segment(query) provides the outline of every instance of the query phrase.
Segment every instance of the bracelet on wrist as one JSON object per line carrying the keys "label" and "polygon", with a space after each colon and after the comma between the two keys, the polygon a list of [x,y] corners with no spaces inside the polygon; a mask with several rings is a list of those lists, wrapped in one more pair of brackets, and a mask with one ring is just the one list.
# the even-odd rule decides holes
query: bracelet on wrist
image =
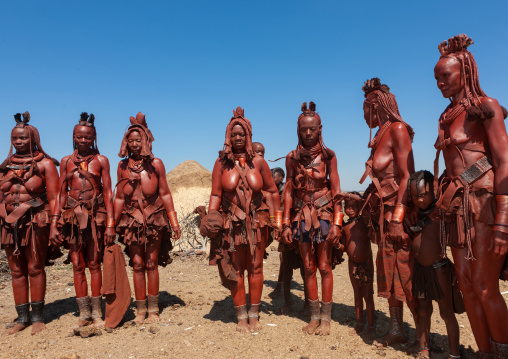
{"label": "bracelet on wrist", "polygon": [[176,211],[169,211],[171,212],[167,212],[170,223],[172,228],[174,229],[179,228],[179,224],[178,222],[177,215]]}
{"label": "bracelet on wrist", "polygon": [[408,208],[408,207],[401,203],[397,203],[396,202],[395,207],[392,217],[391,222],[402,223],[406,212],[407,212]]}
{"label": "bracelet on wrist", "polygon": [[107,219],[107,223],[106,227],[109,228],[114,228],[115,226],[115,219],[113,218],[109,218]]}
{"label": "bracelet on wrist", "polygon": [[336,226],[342,227],[343,222],[344,214],[343,212],[335,212],[334,214],[333,225],[338,225]]}

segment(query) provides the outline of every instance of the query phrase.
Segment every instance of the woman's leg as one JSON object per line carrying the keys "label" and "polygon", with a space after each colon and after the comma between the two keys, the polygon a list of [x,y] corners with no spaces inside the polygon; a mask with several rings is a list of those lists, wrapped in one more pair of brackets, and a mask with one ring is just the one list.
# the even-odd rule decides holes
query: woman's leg
{"label": "woman's leg", "polygon": [[29,289],[28,276],[28,268],[27,261],[25,257],[25,253],[22,249],[18,255],[14,255],[14,246],[6,246],[5,250],[11,271],[13,294],[15,304],[18,315],[18,323],[4,333],[10,335],[26,328],[29,324],[29,304],[28,293]]}
{"label": "woman's leg", "polygon": [[159,322],[159,308],[158,304],[159,286],[159,280],[158,263],[159,253],[164,232],[160,232],[153,240],[149,240],[145,252],[145,266],[147,275],[148,289],[148,316],[145,323]]}
{"label": "woman's leg", "polygon": [[33,335],[45,329],[43,314],[44,301],[46,290],[46,279],[45,264],[46,254],[49,243],[49,226],[41,228],[34,226],[35,234],[35,247],[31,242],[30,246],[25,247],[25,256],[28,260],[28,272],[30,284],[31,305],[32,309],[31,319],[32,323],[32,330],[31,334]]}
{"label": "woman's leg", "polygon": [[230,252],[231,260],[237,276],[237,284],[235,288],[231,289],[231,295],[236,311],[237,309],[238,322],[236,330],[240,332],[248,332],[249,330],[247,309],[246,306],[246,295],[244,279],[245,266],[247,262],[247,253],[251,250],[246,246],[236,246],[234,252]]}
{"label": "woman's leg", "polygon": [[317,270],[316,257],[313,251],[313,244],[310,242],[300,242],[300,252],[302,257],[305,274],[305,281],[307,292],[309,299],[309,304],[311,311],[311,319],[308,325],[305,326],[301,329],[308,334],[314,334],[320,323],[319,302],[316,273]]}
{"label": "woman's leg", "polygon": [[255,245],[254,256],[252,259],[250,251],[247,252],[247,261],[246,265],[248,273],[250,310],[249,311],[249,329],[253,332],[260,330],[261,326],[258,319],[258,315],[263,286],[264,277],[263,274],[263,259],[268,236],[268,227],[260,228],[261,234],[261,241]]}
{"label": "woman's leg", "polygon": [[331,313],[333,304],[332,300],[333,290],[333,274],[331,265],[332,245],[326,240],[317,245],[317,251],[318,266],[321,277],[322,287],[321,319],[321,324],[316,330],[316,334],[323,335],[330,335]]}
{"label": "woman's leg", "polygon": [[491,248],[493,244],[493,233],[491,227],[480,222],[475,222],[476,238],[473,246],[473,253],[476,259],[471,261],[472,271],[472,283],[474,291],[481,304],[487,322],[489,335],[495,343],[508,344],[508,309],[499,289],[499,275],[505,260],[505,256],[496,255]]}
{"label": "woman's leg", "polygon": [[133,279],[134,287],[137,309],[137,314],[134,320],[135,323],[140,324],[144,322],[147,311],[146,302],[146,286],[145,267],[146,269],[145,260],[144,245],[136,242],[129,245],[129,249],[130,255],[133,265]]}
{"label": "woman's leg", "polygon": [[459,248],[451,247],[451,250],[454,261],[459,287],[463,295],[464,303],[466,311],[474,337],[480,352],[491,353],[490,336],[489,329],[483,308],[479,299],[473,288],[472,279],[472,261],[466,259],[467,255],[467,248]]}

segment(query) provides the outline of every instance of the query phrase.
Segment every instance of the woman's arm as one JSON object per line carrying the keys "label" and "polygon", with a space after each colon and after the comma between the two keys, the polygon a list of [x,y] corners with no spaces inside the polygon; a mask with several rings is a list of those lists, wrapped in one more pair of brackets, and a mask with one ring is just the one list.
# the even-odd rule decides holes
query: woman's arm
{"label": "woman's arm", "polygon": [[209,206],[208,213],[212,210],[218,211],[221,205],[222,197],[222,185],[221,180],[222,170],[222,166],[218,158],[214,166],[212,173],[212,187],[211,194],[209,202]]}
{"label": "woman's arm", "polygon": [[173,238],[176,240],[180,238],[181,232],[178,222],[176,212],[174,209],[173,199],[168,185],[166,180],[165,173],[165,167],[162,161],[158,158],[154,158],[153,163],[156,173],[158,177],[158,182],[159,196],[165,208],[169,218],[172,229],[174,233]]}

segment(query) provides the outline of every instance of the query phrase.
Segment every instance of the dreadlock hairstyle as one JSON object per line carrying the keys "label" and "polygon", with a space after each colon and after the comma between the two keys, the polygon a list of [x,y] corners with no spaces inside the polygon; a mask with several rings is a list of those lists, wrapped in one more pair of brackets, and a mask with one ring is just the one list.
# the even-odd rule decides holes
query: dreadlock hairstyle
{"label": "dreadlock hairstyle", "polygon": [[224,164],[230,161],[231,165],[235,163],[235,158],[232,150],[231,141],[231,134],[232,130],[235,125],[240,125],[245,132],[246,136],[246,147],[245,152],[246,161],[253,160],[254,154],[252,147],[252,127],[251,123],[248,119],[244,117],[244,110],[239,105],[236,110],[233,110],[233,116],[228,124],[226,129],[225,140],[223,150],[219,151],[219,157],[220,161]]}
{"label": "dreadlock hairstyle", "polygon": [[[27,111],[22,114],[17,112],[14,116],[16,123],[15,128],[21,128],[26,129],[29,135],[30,141],[30,157],[34,162],[34,158],[38,153],[42,154],[42,157],[50,159],[56,166],[59,166],[59,162],[55,159],[48,155],[43,149],[40,142],[40,136],[38,131],[36,127],[28,124],[30,120],[30,115],[28,111]],[[3,170],[7,168],[6,166],[11,163],[11,158],[16,155],[13,152],[13,146],[11,141],[10,149],[7,157],[4,161],[0,166],[0,170]]]}
{"label": "dreadlock hairstyle", "polygon": [[[362,88],[365,94],[365,102],[371,106],[371,122],[373,110],[375,110],[378,118],[380,118],[379,107],[388,115],[389,122],[400,122],[405,125],[412,141],[414,137],[414,131],[411,126],[404,121],[401,116],[399,111],[397,102],[395,98],[395,95],[390,92],[390,88],[385,84],[381,84],[380,78],[375,77],[366,81],[365,82]],[[369,140],[369,147],[373,147],[371,145],[371,140]]]}
{"label": "dreadlock hairstyle", "polygon": [[125,133],[121,144],[121,148],[119,153],[119,157],[125,158],[131,155],[128,149],[128,141],[127,139],[130,134],[135,131],[140,133],[142,140],[142,147],[140,155],[144,158],[149,159],[153,159],[154,157],[152,153],[152,142],[155,140],[150,130],[148,128],[144,113],[139,112],[135,117],[130,116],[130,121],[131,125],[127,129]]}
{"label": "dreadlock hairstyle", "polygon": [[[73,132],[73,136],[78,126],[84,126],[89,127],[93,130],[94,142],[92,146],[92,149],[96,151],[97,155],[99,152],[97,145],[97,138],[96,129],[94,125],[95,117],[92,113],[89,116],[87,112],[82,112],[80,116],[80,119],[78,123],[74,127]],[[73,137],[73,149],[75,150],[77,149],[77,145]]]}
{"label": "dreadlock hairstyle", "polygon": [[459,34],[444,41],[437,46],[440,53],[440,59],[447,58],[453,58],[459,61],[461,68],[461,76],[464,80],[465,92],[468,103],[466,113],[466,119],[470,121],[475,121],[482,122],[494,116],[495,112],[490,106],[480,103],[480,97],[485,97],[487,96],[480,86],[477,65],[473,55],[466,49],[475,42],[465,34]]}
{"label": "dreadlock hairstyle", "polygon": [[317,146],[318,146],[322,155],[323,160],[327,160],[335,156],[334,152],[326,147],[323,140],[321,126],[321,119],[319,115],[316,111],[316,104],[311,101],[308,107],[306,102],[302,103],[301,109],[302,113],[299,115],[297,123],[297,128],[298,144],[296,149],[294,152],[294,158],[299,161],[301,160],[306,163],[310,162],[313,156],[312,155],[311,149],[307,149],[304,145],[302,140],[300,136],[300,120],[306,117],[312,117],[316,119],[320,127],[318,142]]}
{"label": "dreadlock hairstyle", "polygon": [[410,184],[415,181],[417,191],[418,191],[420,187],[420,183],[423,179],[424,182],[423,185],[429,184],[429,192],[433,193],[434,191],[434,175],[430,172],[426,170],[421,170],[411,174],[408,180],[408,184],[407,186],[408,192],[410,189]]}

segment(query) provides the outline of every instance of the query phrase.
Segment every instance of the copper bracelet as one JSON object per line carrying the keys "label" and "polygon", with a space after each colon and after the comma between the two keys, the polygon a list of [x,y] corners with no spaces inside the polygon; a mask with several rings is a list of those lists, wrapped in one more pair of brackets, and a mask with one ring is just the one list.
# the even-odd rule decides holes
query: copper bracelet
{"label": "copper bracelet", "polygon": [[105,227],[110,228],[115,228],[115,219],[113,218],[107,218],[107,226]]}
{"label": "copper bracelet", "polygon": [[395,206],[391,221],[392,222],[402,223],[406,212],[407,212],[408,208],[408,207],[401,203],[396,203]]}
{"label": "copper bracelet", "polygon": [[508,225],[508,212],[504,211],[497,211],[495,217],[494,225],[495,224],[504,225]]}
{"label": "copper bracelet", "polygon": [[508,195],[496,195],[496,200],[497,208],[496,212],[508,212]]}
{"label": "copper bracelet", "polygon": [[276,225],[279,229],[282,228],[282,224],[283,222],[282,218],[283,214],[283,211],[277,210],[274,211],[275,215],[275,219]]}
{"label": "copper bracelet", "polygon": [[495,223],[492,229],[494,231],[496,231],[504,233],[508,233],[508,225],[501,224]]}
{"label": "copper bracelet", "polygon": [[338,225],[336,226],[342,227],[343,222],[344,214],[343,212],[335,212],[334,214],[333,225]]}
{"label": "copper bracelet", "polygon": [[58,221],[61,216],[60,214],[54,214],[50,216],[51,218],[51,222],[56,223],[54,222],[58,222]]}
{"label": "copper bracelet", "polygon": [[170,223],[172,228],[179,228],[179,224],[178,222],[177,215],[176,211],[169,211],[171,212],[167,212]]}

